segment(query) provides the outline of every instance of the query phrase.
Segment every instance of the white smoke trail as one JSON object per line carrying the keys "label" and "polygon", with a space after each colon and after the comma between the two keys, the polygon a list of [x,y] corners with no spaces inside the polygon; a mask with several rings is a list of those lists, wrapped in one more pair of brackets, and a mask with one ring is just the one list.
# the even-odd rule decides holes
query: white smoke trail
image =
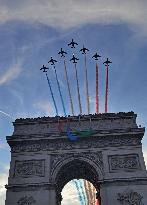
{"label": "white smoke trail", "polygon": [[16,119],[9,114],[1,110],[0,109],[0,113],[14,120]]}

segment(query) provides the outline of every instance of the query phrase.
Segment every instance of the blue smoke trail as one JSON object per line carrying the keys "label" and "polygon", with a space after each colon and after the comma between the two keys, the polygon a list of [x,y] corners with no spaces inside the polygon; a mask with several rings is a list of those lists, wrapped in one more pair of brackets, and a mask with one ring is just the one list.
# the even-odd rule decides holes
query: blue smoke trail
{"label": "blue smoke trail", "polygon": [[47,72],[46,75],[49,87],[51,94],[54,105],[56,112],[57,117],[58,115],[58,111],[54,97],[52,89],[49,78],[48,77]]}
{"label": "blue smoke trail", "polygon": [[78,180],[82,193],[85,204],[86,205],[86,203],[87,199],[86,201],[86,196],[84,191],[82,181],[80,179]]}
{"label": "blue smoke trail", "polygon": [[65,107],[62,95],[60,85],[59,83],[57,74],[55,66],[54,65],[55,74],[57,83],[60,96],[63,108],[64,113],[65,117],[66,115],[67,117]]}
{"label": "blue smoke trail", "polygon": [[77,180],[73,180],[74,183],[76,187],[78,193],[78,197],[81,204],[81,205],[85,205],[83,199],[81,195],[79,186]]}

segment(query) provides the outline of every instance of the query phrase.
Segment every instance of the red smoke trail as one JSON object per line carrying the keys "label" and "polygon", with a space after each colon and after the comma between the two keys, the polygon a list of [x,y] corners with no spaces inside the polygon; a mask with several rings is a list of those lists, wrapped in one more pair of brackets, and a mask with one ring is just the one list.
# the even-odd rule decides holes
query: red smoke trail
{"label": "red smoke trail", "polygon": [[100,205],[99,201],[100,200],[96,199],[96,205]]}
{"label": "red smoke trail", "polygon": [[99,99],[98,86],[98,65],[96,62],[96,114],[100,113],[99,112]]}
{"label": "red smoke trail", "polygon": [[105,96],[105,113],[107,113],[108,107],[108,64],[106,67],[106,83]]}

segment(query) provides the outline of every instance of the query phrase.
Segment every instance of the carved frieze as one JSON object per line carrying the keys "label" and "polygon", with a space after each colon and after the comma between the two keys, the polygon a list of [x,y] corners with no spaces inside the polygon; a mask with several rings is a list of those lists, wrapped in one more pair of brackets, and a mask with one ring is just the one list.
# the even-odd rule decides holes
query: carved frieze
{"label": "carved frieze", "polygon": [[117,200],[121,203],[119,204],[126,205],[143,205],[142,199],[144,198],[138,193],[131,190],[128,190],[123,193],[118,193],[118,198]]}
{"label": "carved frieze", "polygon": [[14,176],[17,177],[27,177],[38,176],[40,177],[45,175],[45,160],[43,159],[41,160],[29,160],[19,161],[15,161],[15,167]]}
{"label": "carved frieze", "polygon": [[79,159],[92,161],[94,163],[101,169],[101,172],[103,172],[103,165],[102,152],[98,152],[94,153],[69,153],[57,155],[52,155],[51,160],[51,175],[53,172],[59,164],[61,164],[66,160],[70,159],[70,160],[74,159],[73,160]]}
{"label": "carved frieze", "polygon": [[71,141],[70,140],[65,138],[65,139],[51,140],[26,141],[22,142],[17,142],[17,144],[12,144],[12,152],[29,152],[48,151],[66,150],[77,149],[82,149],[99,148],[111,146],[120,146],[139,145],[141,142],[141,138],[139,137],[135,137],[129,136],[125,137],[117,136],[109,136],[108,138],[104,137],[100,136],[102,137],[94,137],[93,136],[92,141],[90,137],[86,139],[83,140],[79,139],[76,141],[75,142]]}
{"label": "carved frieze", "polygon": [[110,172],[117,171],[135,171],[141,169],[140,162],[139,163],[139,158],[138,154],[130,154],[126,155],[116,155],[108,156],[109,166]]}
{"label": "carved frieze", "polygon": [[27,197],[29,196],[25,196],[21,198],[20,198],[17,203],[19,205],[30,205],[36,202],[34,198],[31,196]]}

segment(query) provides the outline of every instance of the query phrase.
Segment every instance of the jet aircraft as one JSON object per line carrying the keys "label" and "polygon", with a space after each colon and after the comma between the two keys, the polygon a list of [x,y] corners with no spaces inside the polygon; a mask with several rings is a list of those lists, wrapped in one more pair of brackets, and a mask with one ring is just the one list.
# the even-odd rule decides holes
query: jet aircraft
{"label": "jet aircraft", "polygon": [[61,53],[61,57],[65,57],[66,56],[64,55],[68,53],[66,52],[61,48],[60,52],[58,52],[59,56]]}
{"label": "jet aircraft", "polygon": [[107,60],[102,64],[105,64],[105,66],[109,66],[110,62],[111,64],[112,62],[108,60],[108,57]]}
{"label": "jet aircraft", "polygon": [[48,63],[51,63],[51,65],[55,65],[55,62],[58,62],[55,60],[51,57],[51,58]]}
{"label": "jet aircraft", "polygon": [[70,60],[70,61],[74,61],[72,62],[76,64],[79,59],[74,56],[74,53],[73,56]]}
{"label": "jet aircraft", "polygon": [[93,54],[92,58],[95,58],[95,60],[98,60],[99,57],[102,57],[96,53],[98,52],[96,52],[94,56]]}
{"label": "jet aircraft", "polygon": [[86,54],[86,51],[89,51],[89,49],[85,48],[83,44],[83,48],[79,51],[82,51],[82,54]]}
{"label": "jet aircraft", "polygon": [[78,43],[74,42],[73,38],[72,41],[67,45],[70,46],[71,44],[71,48],[75,48],[75,45],[78,45]]}
{"label": "jet aircraft", "polygon": [[48,68],[43,65],[43,67],[39,69],[42,70],[44,71],[42,72],[48,72],[46,71],[50,68]]}

